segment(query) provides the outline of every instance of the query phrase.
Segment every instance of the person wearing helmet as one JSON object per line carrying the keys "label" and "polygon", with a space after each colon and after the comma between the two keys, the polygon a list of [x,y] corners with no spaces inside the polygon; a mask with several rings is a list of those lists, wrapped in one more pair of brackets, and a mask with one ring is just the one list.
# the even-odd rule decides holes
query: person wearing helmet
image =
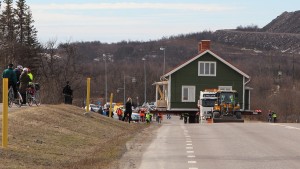
{"label": "person wearing helmet", "polygon": [[26,104],[26,90],[29,84],[30,81],[31,83],[31,80],[29,76],[28,75],[28,68],[24,68],[23,71],[20,76],[20,82],[19,91],[22,97],[23,101],[24,102],[21,104]]}
{"label": "person wearing helmet", "polygon": [[14,70],[14,71],[16,75],[17,81],[17,85],[16,83],[17,87],[18,89],[20,84],[19,79],[21,74],[23,70],[23,67],[20,65],[18,65]]}

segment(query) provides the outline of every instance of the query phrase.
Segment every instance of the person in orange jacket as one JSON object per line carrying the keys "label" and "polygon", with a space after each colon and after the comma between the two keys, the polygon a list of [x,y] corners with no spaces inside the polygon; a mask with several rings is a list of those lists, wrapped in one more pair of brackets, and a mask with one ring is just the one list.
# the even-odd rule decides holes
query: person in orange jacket
{"label": "person in orange jacket", "polygon": [[145,122],[145,109],[141,109],[140,112],[140,118],[141,122]]}
{"label": "person in orange jacket", "polygon": [[123,112],[121,108],[119,108],[116,110],[117,116],[118,114],[118,119],[121,120],[122,120]]}
{"label": "person in orange jacket", "polygon": [[162,120],[163,117],[161,112],[160,111],[157,115],[157,119],[158,123],[161,123],[163,119]]}

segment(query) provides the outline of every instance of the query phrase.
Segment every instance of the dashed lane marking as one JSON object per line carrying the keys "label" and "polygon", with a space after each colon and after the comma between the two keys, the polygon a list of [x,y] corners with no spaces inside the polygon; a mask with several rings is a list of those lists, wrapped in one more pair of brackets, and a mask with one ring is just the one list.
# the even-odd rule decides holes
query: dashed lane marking
{"label": "dashed lane marking", "polygon": [[195,158],[195,155],[189,155],[186,157],[191,158]]}
{"label": "dashed lane marking", "polygon": [[192,146],[192,144],[185,144],[188,146]]}
{"label": "dashed lane marking", "polygon": [[186,149],[193,149],[193,147],[186,147]]}
{"label": "dashed lane marking", "polygon": [[198,162],[195,161],[188,161],[189,164],[194,164]]}
{"label": "dashed lane marking", "polygon": [[194,151],[187,151],[187,153],[194,153]]}

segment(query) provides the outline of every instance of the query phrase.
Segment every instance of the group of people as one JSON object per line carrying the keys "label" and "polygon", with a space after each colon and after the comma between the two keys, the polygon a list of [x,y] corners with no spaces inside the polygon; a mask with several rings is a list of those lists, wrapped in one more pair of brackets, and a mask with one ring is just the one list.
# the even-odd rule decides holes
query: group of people
{"label": "group of people", "polygon": [[12,86],[14,92],[14,96],[16,100],[18,98],[18,94],[17,91],[19,91],[21,95],[22,99],[22,104],[26,104],[26,92],[29,85],[33,80],[33,76],[29,68],[23,68],[23,66],[19,65],[14,69],[14,66],[11,62],[8,66],[8,68],[3,71],[2,76],[4,78],[8,78],[8,88],[10,88]]}
{"label": "group of people", "polygon": [[[119,107],[116,111],[117,116],[118,114],[118,119],[124,121],[128,121],[130,123],[132,120],[131,115],[132,117],[132,100],[129,96],[125,105],[125,111],[123,112],[124,111],[120,108]],[[149,112],[146,112],[146,109],[141,109],[139,112],[141,122],[145,122],[150,123],[152,120],[153,115]],[[157,120],[160,124],[162,119],[162,115],[160,112],[157,116],[159,120]]]}
{"label": "group of people", "polygon": [[152,120],[153,114],[148,111],[147,112],[147,108],[142,108],[139,110],[140,120],[141,122],[145,122],[150,123]]}
{"label": "group of people", "polygon": [[272,122],[276,123],[277,119],[277,114],[273,111],[269,110],[268,118],[268,122]]}

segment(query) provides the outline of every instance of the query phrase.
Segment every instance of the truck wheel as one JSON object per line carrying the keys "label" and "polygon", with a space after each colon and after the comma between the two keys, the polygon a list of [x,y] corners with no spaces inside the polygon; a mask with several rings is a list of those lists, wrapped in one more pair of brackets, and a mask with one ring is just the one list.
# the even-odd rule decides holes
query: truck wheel
{"label": "truck wheel", "polygon": [[241,112],[236,112],[236,117],[237,119],[241,119],[241,117],[242,119]]}
{"label": "truck wheel", "polygon": [[220,118],[220,112],[213,112],[213,118]]}

